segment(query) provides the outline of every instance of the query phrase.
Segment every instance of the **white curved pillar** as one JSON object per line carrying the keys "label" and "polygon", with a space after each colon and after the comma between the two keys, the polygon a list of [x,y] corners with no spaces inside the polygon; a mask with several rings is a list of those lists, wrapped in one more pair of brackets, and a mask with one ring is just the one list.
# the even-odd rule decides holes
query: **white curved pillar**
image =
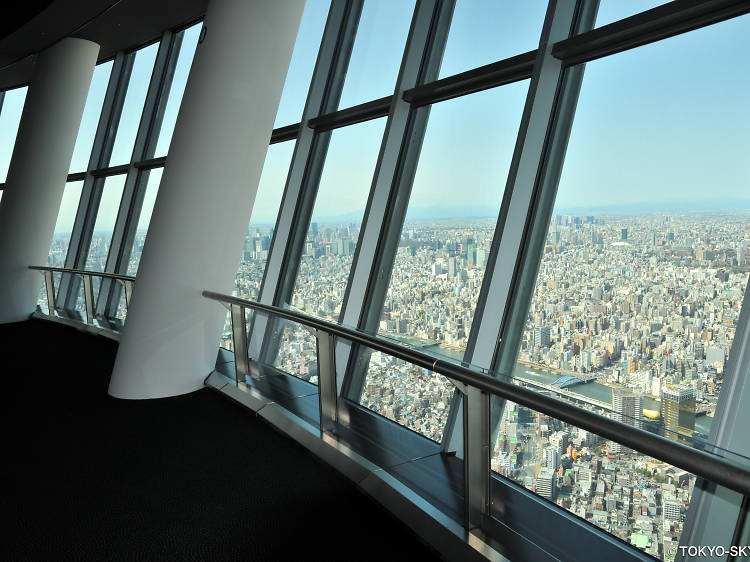
{"label": "white curved pillar", "polygon": [[98,45],[87,40],[66,38],[39,54],[28,90],[8,173],[0,213],[0,324],[25,320],[35,309],[43,278],[38,272],[29,270],[28,265],[46,265],[51,242],[79,127],[99,49]]}
{"label": "white curved pillar", "polygon": [[202,289],[231,292],[242,247],[304,5],[304,0],[211,0],[205,17],[202,43],[198,45],[177,121],[148,233],[108,393],[119,398],[141,399],[178,395],[198,389],[214,366],[226,312],[219,304],[201,297]]}

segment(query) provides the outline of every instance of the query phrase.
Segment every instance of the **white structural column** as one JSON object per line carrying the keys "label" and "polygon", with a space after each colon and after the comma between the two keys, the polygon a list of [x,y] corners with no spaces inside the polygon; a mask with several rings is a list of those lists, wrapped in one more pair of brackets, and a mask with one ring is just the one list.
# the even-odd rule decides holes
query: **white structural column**
{"label": "white structural column", "polygon": [[189,76],[152,217],[109,389],[111,396],[133,399],[154,398],[183,394],[198,389],[213,368],[226,311],[201,295],[203,289],[231,292],[274,121],[304,6],[304,0],[212,0],[208,6],[201,38]]}
{"label": "white structural column", "polygon": [[0,324],[24,320],[34,311],[42,281],[38,272],[29,270],[28,265],[46,265],[49,250],[79,127],[99,49],[98,45],[87,40],[66,38],[38,55],[25,103],[7,177],[0,213]]}

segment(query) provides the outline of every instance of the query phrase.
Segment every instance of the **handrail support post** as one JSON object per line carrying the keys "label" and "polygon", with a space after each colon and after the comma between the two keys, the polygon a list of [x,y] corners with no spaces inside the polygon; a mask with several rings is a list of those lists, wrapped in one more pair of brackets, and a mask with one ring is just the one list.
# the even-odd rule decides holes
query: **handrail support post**
{"label": "handrail support post", "polygon": [[126,305],[126,309],[129,309],[131,302],[132,293],[133,287],[133,282],[129,280],[119,280],[122,284],[124,288],[125,294]]}
{"label": "handrail support post", "polygon": [[94,324],[94,300],[93,283],[91,275],[81,275],[84,285],[84,293],[87,324],[92,325]]}
{"label": "handrail support post", "polygon": [[335,336],[323,330],[317,328],[316,333],[318,369],[319,407],[320,415],[320,427],[321,433],[334,431],[338,421],[338,392],[336,378],[335,351]]}
{"label": "handrail support post", "polygon": [[248,343],[245,310],[243,306],[236,304],[231,304],[231,309],[232,338],[235,357],[235,367],[236,383],[238,387],[245,384],[246,377],[249,373]]}
{"label": "handrail support post", "polygon": [[484,517],[490,514],[490,394],[475,387],[469,386],[466,393],[462,395],[463,400],[464,464],[465,524],[467,531],[482,526]]}
{"label": "handrail support post", "polygon": [[53,272],[45,269],[44,274],[47,297],[48,305],[48,311],[50,315],[54,315],[56,307],[55,298],[55,292]]}

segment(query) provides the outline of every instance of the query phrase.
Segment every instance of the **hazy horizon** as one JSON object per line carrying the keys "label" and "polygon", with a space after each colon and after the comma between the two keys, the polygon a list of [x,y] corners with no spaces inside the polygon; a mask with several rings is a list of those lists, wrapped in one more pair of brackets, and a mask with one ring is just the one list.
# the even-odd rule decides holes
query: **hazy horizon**
{"label": "hazy horizon", "polygon": [[[750,45],[746,15],[587,63],[561,175],[555,213],[635,212],[676,212],[750,206],[746,153],[750,152],[750,118],[744,110],[750,89],[750,62],[742,54]],[[504,193],[529,84],[527,79],[432,105],[408,204],[407,219],[497,216]],[[505,5],[487,0],[457,3],[440,71],[440,78],[536,48],[547,2]],[[365,3],[342,93],[341,108],[392,93],[415,2],[384,1]],[[313,213],[315,222],[361,221],[382,141],[385,117],[333,131]],[[330,2],[324,0],[307,1],[276,119],[276,128],[300,120]],[[270,224],[276,221],[295,142],[288,141],[270,146],[253,208],[251,224]],[[137,53],[111,163],[128,160],[157,46],[151,44]],[[71,172],[86,167],[112,63],[97,65],[78,136]],[[187,29],[158,143],[160,153],[166,152],[201,25]],[[7,168],[26,90],[22,88],[7,91],[0,117],[0,166]],[[114,226],[123,176],[109,177],[105,193],[95,228],[104,232]],[[647,9],[662,2],[648,0],[626,3],[602,2],[597,19],[598,26]],[[75,183],[58,216],[57,233],[71,229],[77,206]],[[140,222],[147,222],[151,214],[145,210]]]}

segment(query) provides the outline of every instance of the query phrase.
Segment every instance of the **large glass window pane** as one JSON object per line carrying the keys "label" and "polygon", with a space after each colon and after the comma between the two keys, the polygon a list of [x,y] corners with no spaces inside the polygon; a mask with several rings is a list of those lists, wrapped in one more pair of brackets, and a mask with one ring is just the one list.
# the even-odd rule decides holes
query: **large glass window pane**
{"label": "large glass window pane", "polygon": [[258,297],[279,210],[294,147],[294,140],[269,146],[255,199],[239,268],[235,278],[235,285],[238,296],[249,299],[254,299]]}
{"label": "large glass window pane", "polygon": [[[750,167],[750,113],[747,109],[749,64],[744,54],[750,46],[750,17],[743,17],[588,63],[551,221],[528,316],[512,331],[523,334],[513,378],[524,384],[558,388],[563,396],[578,396],[591,408],[609,408],[611,415],[637,426],[647,426],[685,444],[704,444],[709,435],[750,271],[750,212],[748,206]],[[615,444],[604,445],[590,458],[583,459],[587,473],[596,476],[602,462],[615,465],[627,486],[602,510],[598,481],[556,478],[564,491],[557,503],[663,559],[680,537],[691,494],[640,477],[644,470],[663,475],[662,466]],[[506,463],[508,454],[518,455],[504,475],[532,474],[540,456],[533,451],[547,448],[545,438],[518,439],[512,447],[495,447],[493,463]],[[576,456],[566,459],[563,448],[550,469],[564,473]],[[570,442],[567,428],[550,428]],[[669,501],[681,509],[676,511],[664,507]]]}
{"label": "large glass window pane", "polygon": [[321,178],[303,255],[299,266],[291,304],[305,313],[335,321],[339,317],[344,293],[381,143],[386,119],[377,119],[333,131]]}
{"label": "large glass window pane", "polygon": [[[385,119],[381,118],[333,131],[321,178],[312,218],[300,263],[290,306],[309,314],[334,321],[338,320],[361,224],[384,131]],[[317,362],[314,337],[300,324],[290,323],[285,326],[275,365],[293,375],[317,382]]]}
{"label": "large glass window pane", "polygon": [[603,0],[600,3],[596,18],[595,27],[600,27],[634,15],[661,5],[666,4],[668,0],[631,0],[627,2],[623,2],[618,0]]}
{"label": "large glass window pane", "polygon": [[142,173],[147,174],[148,179],[137,227],[128,266],[127,275],[135,276],[137,272],[153,210],[163,172],[163,168],[157,168]]}
{"label": "large glass window pane", "polygon": [[413,14],[415,4],[414,0],[367,0],[364,4],[358,27],[339,105],[341,109],[393,94]]}
{"label": "large glass window pane", "polygon": [[[657,559],[673,561],[678,553],[679,535],[684,524],[696,481],[696,476],[651,456],[638,453],[595,434],[515,403],[506,402],[493,445],[491,469],[551,502],[596,525]],[[610,413],[622,421],[629,421],[646,430],[652,430],[656,422],[650,419],[634,420],[621,412],[641,406],[633,397],[624,395],[618,401],[620,413]],[[708,447],[705,449],[738,464],[747,464],[747,457]],[[502,513],[498,509],[495,515],[502,519]]]}
{"label": "large glass window pane", "polygon": [[445,77],[517,55],[538,48],[542,28],[547,7],[547,0],[500,2],[496,0],[458,0],[455,7],[440,71],[439,78]]}
{"label": "large glass window pane", "polygon": [[373,411],[437,442],[441,442],[455,387],[450,381],[441,375],[383,353],[368,351],[362,353],[369,353],[369,366],[360,404]]}
{"label": "large glass window pane", "polygon": [[[47,265],[54,267],[64,267],[69,246],[70,238],[82,191],[83,181],[66,183],[51,243],[47,261]],[[38,305],[44,313],[49,313],[48,303],[45,282],[41,281]],[[56,291],[60,283],[60,273],[53,273]]]}
{"label": "large glass window pane", "polygon": [[[235,294],[241,297],[253,300],[258,298],[273,235],[294,148],[294,140],[269,145],[254,203],[239,267],[235,277]],[[220,346],[232,351],[232,337],[230,317],[228,314]]]}
{"label": "large glass window pane", "polygon": [[130,162],[139,125],[158,49],[159,44],[155,43],[137,51],[135,58],[121,115],[109,164],[111,166],[121,165]]}
{"label": "large glass window pane", "polygon": [[27,87],[23,87],[6,91],[4,97],[0,111],[0,184],[6,181],[10,162],[26,97]]}
{"label": "large glass window pane", "polygon": [[[463,357],[473,318],[495,228],[528,86],[526,81],[440,103],[432,107],[408,208],[378,331],[427,352],[459,359]],[[392,419],[407,423],[413,418],[392,415],[403,400],[429,403],[430,414],[444,423],[448,413],[442,398],[453,390],[451,383],[441,376],[423,374],[421,370],[383,354],[373,352],[360,403]],[[428,437],[440,441],[442,423],[432,422]],[[424,429],[422,421],[416,420],[409,427],[417,431]]]}
{"label": "large glass window pane", "polygon": [[83,180],[66,184],[55,227],[52,241],[48,258],[48,265],[56,267],[63,267],[67,256],[70,238],[79,204],[83,184]]}
{"label": "large glass window pane", "polygon": [[154,155],[158,157],[166,155],[170,144],[178,113],[197,46],[202,26],[202,23],[198,23],[183,31],[182,41],[173,77]]}
{"label": "large glass window pane", "polygon": [[113,62],[109,61],[98,65],[95,67],[75,145],[69,171],[73,173],[86,171],[88,166],[106,92],[110,78]]}
{"label": "large glass window pane", "polygon": [[104,271],[114,228],[124,187],[126,177],[124,174],[106,178],[103,185],[103,189],[94,227],[85,269],[96,271]]}
{"label": "large glass window pane", "polygon": [[306,100],[324,29],[330,5],[330,0],[307,0],[301,21],[300,26],[275,121],[274,128],[290,125],[300,121]]}

